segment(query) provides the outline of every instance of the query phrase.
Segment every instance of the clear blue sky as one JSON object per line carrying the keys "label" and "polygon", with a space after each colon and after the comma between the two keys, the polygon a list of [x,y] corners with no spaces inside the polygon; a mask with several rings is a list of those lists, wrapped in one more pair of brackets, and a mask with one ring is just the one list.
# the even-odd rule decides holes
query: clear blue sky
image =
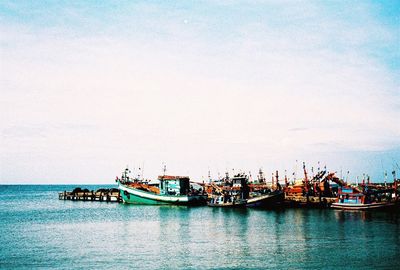
{"label": "clear blue sky", "polygon": [[131,168],[145,167],[145,177],[155,179],[165,161],[170,174],[188,174],[195,180],[202,180],[210,169],[213,176],[232,169],[256,172],[261,166],[267,174],[277,170],[291,172],[296,169],[296,159],[315,167],[319,161],[333,171],[350,171],[351,180],[367,172],[376,181],[382,181],[384,171],[391,172],[400,162],[400,1],[142,1],[1,1],[0,6],[0,149],[0,183],[110,183],[128,163]]}

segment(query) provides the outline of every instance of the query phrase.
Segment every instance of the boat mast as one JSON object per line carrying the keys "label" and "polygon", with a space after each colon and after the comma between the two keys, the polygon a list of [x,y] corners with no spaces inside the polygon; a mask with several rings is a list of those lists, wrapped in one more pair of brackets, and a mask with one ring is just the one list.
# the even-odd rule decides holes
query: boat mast
{"label": "boat mast", "polygon": [[141,173],[142,180],[144,180],[144,161],[142,164],[142,168]]}
{"label": "boat mast", "polygon": [[384,182],[386,188],[387,185],[387,172],[385,169],[384,174]]}
{"label": "boat mast", "polygon": [[285,171],[285,187],[289,186],[288,185],[287,171],[286,169]]}
{"label": "boat mast", "polygon": [[122,180],[126,182],[129,182],[129,178],[128,174],[131,173],[131,172],[128,167],[128,165],[127,165],[125,170],[124,171],[122,176]]}
{"label": "boat mast", "polygon": [[308,192],[308,177],[306,169],[305,162],[303,162],[303,168],[305,179],[304,177],[305,183],[305,190],[307,194]]}
{"label": "boat mast", "polygon": [[273,191],[274,187],[274,173],[272,173],[271,182],[271,188]]}
{"label": "boat mast", "polygon": [[397,194],[398,182],[396,178],[396,172],[397,171],[393,170],[392,173],[394,181],[394,191],[395,199],[397,202],[398,197],[397,199]]}
{"label": "boat mast", "polygon": [[162,166],[163,164],[162,171],[163,169],[163,174],[160,178],[159,180],[162,181],[164,180],[166,173],[166,165],[163,161]]}
{"label": "boat mast", "polygon": [[258,181],[260,184],[264,184],[265,183],[265,179],[264,174],[262,170],[262,168],[259,169]]}

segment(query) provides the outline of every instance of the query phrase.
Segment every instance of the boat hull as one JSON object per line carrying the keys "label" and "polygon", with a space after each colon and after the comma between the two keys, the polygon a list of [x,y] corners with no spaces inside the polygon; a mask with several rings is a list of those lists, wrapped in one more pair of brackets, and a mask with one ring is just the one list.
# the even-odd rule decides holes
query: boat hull
{"label": "boat hull", "polygon": [[193,195],[175,196],[161,195],[137,189],[120,184],[119,183],[119,187],[121,198],[124,203],[134,204],[157,205],[202,205],[206,204],[207,195]]}
{"label": "boat hull", "polygon": [[215,207],[230,208],[237,208],[246,207],[246,202],[244,201],[242,202],[233,202],[221,203],[215,203],[209,202],[207,205],[211,207]]}
{"label": "boat hull", "polygon": [[395,203],[383,202],[379,203],[363,204],[338,203],[332,203],[331,208],[342,210],[353,210],[357,211],[372,210],[378,210],[389,209],[395,207],[396,205]]}
{"label": "boat hull", "polygon": [[252,198],[247,199],[246,207],[256,207],[267,208],[276,206],[278,204],[283,202],[284,198],[284,193],[282,192],[275,192],[277,193],[266,194],[268,195],[263,195]]}
{"label": "boat hull", "polygon": [[225,198],[222,196],[217,196],[219,197],[214,197],[209,201],[208,201],[207,205],[211,207],[233,208],[237,208],[244,207],[246,206],[247,200],[243,199],[233,198],[234,197],[229,198]]}

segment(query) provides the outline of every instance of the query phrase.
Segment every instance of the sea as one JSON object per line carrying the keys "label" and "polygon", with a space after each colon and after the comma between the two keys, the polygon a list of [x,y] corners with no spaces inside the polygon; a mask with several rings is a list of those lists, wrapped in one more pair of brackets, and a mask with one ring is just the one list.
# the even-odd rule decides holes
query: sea
{"label": "sea", "polygon": [[[159,206],[130,205],[121,203],[66,201],[58,199],[58,192],[72,190],[77,186],[49,185],[0,185],[0,269],[269,269],[400,269],[400,212],[344,212],[331,209],[281,209],[273,210],[251,209],[224,209],[207,207]],[[84,186],[79,187],[95,190],[99,188],[110,188],[116,186]]]}

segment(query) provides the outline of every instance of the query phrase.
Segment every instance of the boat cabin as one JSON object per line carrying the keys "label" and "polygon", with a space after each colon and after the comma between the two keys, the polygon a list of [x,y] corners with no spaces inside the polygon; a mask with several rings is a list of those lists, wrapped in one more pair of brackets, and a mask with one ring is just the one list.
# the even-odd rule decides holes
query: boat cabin
{"label": "boat cabin", "polygon": [[232,186],[235,187],[244,187],[247,183],[247,176],[243,174],[239,174],[235,175],[232,179]]}
{"label": "boat cabin", "polygon": [[338,202],[342,203],[351,204],[363,204],[365,200],[365,195],[362,193],[358,192],[354,192],[353,188],[349,187],[341,187],[343,188],[339,188],[338,197]]}
{"label": "boat cabin", "polygon": [[187,195],[191,189],[190,185],[190,181],[189,177],[183,176],[169,176],[165,175],[163,176],[159,176],[158,179],[160,182],[159,187],[160,191],[160,195],[177,195],[175,196]]}

